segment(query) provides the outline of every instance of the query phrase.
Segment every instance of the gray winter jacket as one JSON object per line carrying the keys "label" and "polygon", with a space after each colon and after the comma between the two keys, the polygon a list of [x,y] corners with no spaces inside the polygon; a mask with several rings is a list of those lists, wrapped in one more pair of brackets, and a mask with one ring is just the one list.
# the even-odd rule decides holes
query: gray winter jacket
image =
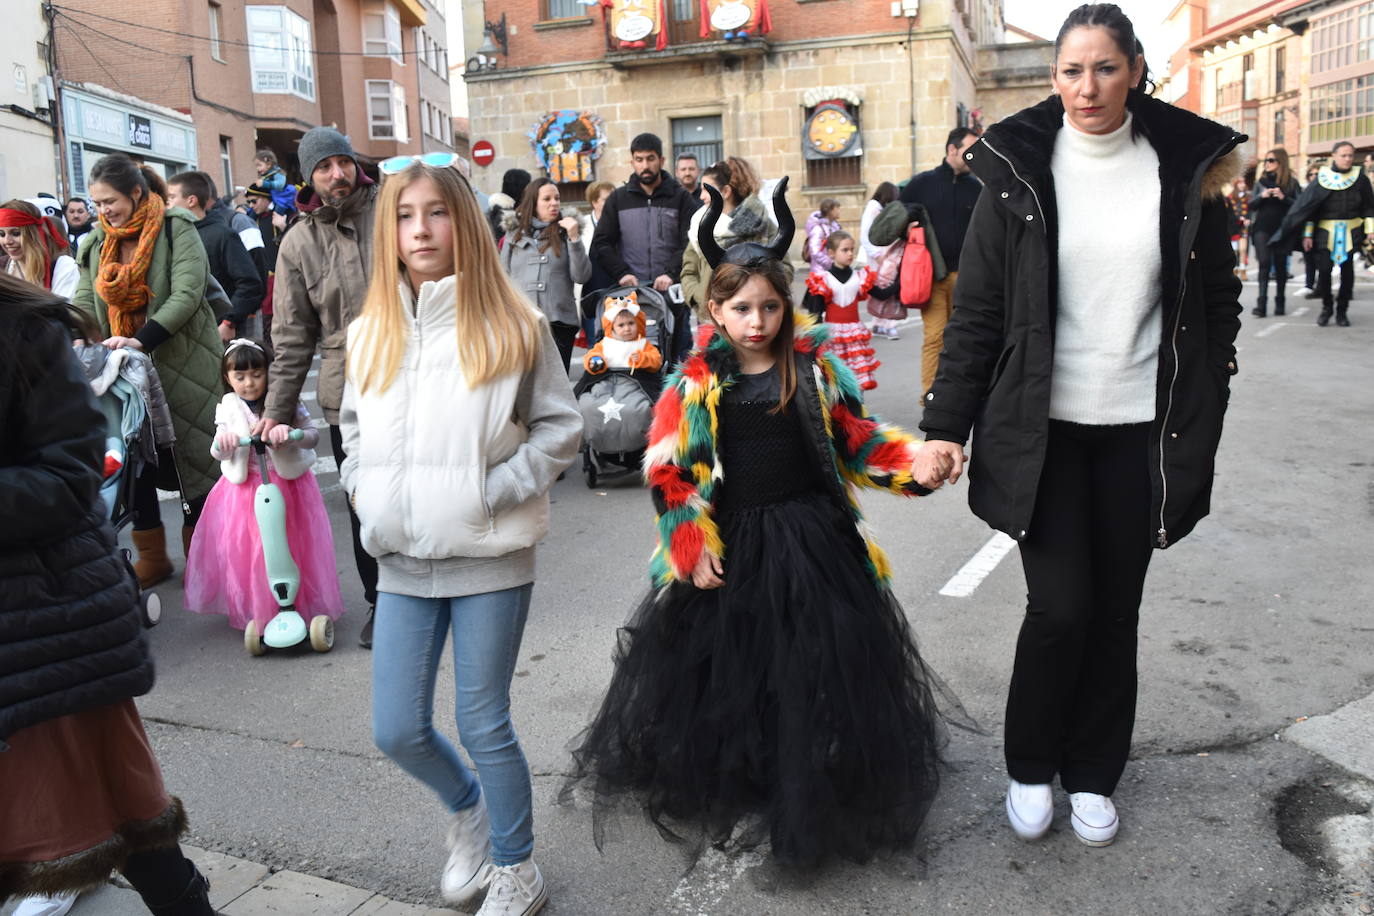
{"label": "gray winter jacket", "polygon": [[585,283],[591,278],[591,265],[583,239],[571,242],[564,237],[557,256],[551,246],[540,252],[541,240],[538,236],[519,235],[518,231],[507,235],[501,254],[501,262],[517,288],[552,322],[575,326],[580,322],[573,285]]}

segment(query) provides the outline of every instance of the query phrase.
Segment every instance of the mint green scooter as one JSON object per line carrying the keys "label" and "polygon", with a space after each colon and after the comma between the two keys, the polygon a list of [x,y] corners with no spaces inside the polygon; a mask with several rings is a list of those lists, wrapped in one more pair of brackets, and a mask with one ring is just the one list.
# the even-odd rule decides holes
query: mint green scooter
{"label": "mint green scooter", "polygon": [[[252,447],[257,457],[261,480],[255,491],[255,513],[260,534],[268,583],[280,609],[259,635],[256,620],[249,620],[244,631],[245,648],[252,656],[262,656],[268,648],[283,649],[297,645],[308,638],[313,649],[318,652],[329,652],[334,642],[334,624],[329,617],[322,614],[313,618],[308,625],[293,606],[300,583],[299,570],[291,555],[287,536],[285,503],[280,488],[270,480],[266,454],[266,443],[258,436],[239,438],[240,447]],[[289,438],[296,441],[304,437],[304,430],[291,430]]]}

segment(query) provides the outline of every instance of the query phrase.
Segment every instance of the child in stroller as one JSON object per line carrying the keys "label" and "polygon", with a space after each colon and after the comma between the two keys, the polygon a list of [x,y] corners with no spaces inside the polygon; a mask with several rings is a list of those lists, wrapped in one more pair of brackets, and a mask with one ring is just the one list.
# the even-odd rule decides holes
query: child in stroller
{"label": "child in stroller", "polygon": [[661,295],[649,288],[618,288],[605,291],[600,297],[602,337],[583,358],[584,372],[574,391],[584,422],[583,466],[588,487],[595,487],[600,479],[613,479],[637,474],[652,419],[653,405],[661,388],[662,348],[672,343],[672,315]]}

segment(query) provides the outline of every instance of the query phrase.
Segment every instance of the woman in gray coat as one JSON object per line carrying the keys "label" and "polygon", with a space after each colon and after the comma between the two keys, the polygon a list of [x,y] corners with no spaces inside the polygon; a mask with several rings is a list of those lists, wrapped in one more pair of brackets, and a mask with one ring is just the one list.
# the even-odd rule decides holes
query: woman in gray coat
{"label": "woman in gray coat", "polygon": [[591,278],[591,265],[584,242],[580,237],[580,224],[574,216],[561,217],[561,200],[557,185],[547,178],[538,178],[526,188],[517,210],[518,223],[516,229],[506,238],[500,260],[517,288],[547,316],[565,371],[569,368],[579,323],[574,284],[586,283]]}

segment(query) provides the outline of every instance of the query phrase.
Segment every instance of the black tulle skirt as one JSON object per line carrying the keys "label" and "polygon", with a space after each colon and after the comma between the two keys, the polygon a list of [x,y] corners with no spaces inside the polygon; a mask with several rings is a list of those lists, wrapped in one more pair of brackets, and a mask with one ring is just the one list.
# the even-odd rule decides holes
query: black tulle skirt
{"label": "black tulle skirt", "polygon": [[620,633],[613,679],[602,706],[574,753],[578,781],[591,780],[596,788],[597,816],[625,796],[641,802],[665,835],[682,836],[684,827],[703,829],[713,843],[750,835],[768,839],[777,862],[806,866],[834,855],[857,861],[913,841],[937,786],[941,728],[930,681],[902,610],[889,590],[877,587],[865,569],[863,547],[846,512],[821,492],[785,501],[742,509],[721,518],[727,551],[723,587],[712,591],[678,583],[646,598]]}

